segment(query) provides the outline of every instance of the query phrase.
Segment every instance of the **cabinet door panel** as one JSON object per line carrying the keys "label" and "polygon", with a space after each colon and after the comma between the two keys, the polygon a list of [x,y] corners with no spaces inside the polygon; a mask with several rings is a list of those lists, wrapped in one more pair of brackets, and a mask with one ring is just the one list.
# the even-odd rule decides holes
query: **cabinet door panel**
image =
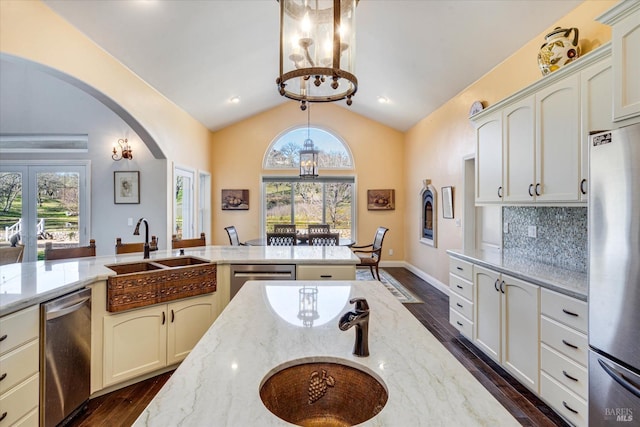
{"label": "cabinet door panel", "polygon": [[476,172],[476,202],[500,202],[502,199],[502,129],[500,111],[479,125],[477,129]]}
{"label": "cabinet door panel", "polygon": [[208,329],[213,322],[215,313],[217,312],[217,300],[212,293],[212,296],[203,297],[176,302],[168,305],[168,318],[169,316],[167,343],[167,365],[179,362],[185,358],[194,347]]}
{"label": "cabinet door panel", "polygon": [[104,317],[104,367],[103,378],[105,387],[166,366],[166,305],[161,305]]}
{"label": "cabinet door panel", "polygon": [[633,117],[640,114],[640,71],[640,9],[636,11],[618,22],[613,26],[612,42],[615,76],[614,83],[615,87],[614,98],[614,115],[616,121]]}
{"label": "cabinet door panel", "polygon": [[503,274],[504,306],[504,328],[502,361],[505,368],[513,374],[518,380],[537,393],[538,389],[539,361],[538,353],[539,337],[539,308],[540,304],[539,287]]}
{"label": "cabinet door panel", "polygon": [[503,173],[503,183],[504,191],[503,200],[507,202],[529,202],[535,199],[533,193],[535,182],[535,143],[534,96],[531,96],[503,110],[503,150],[504,154]]}
{"label": "cabinet door panel", "polygon": [[496,290],[496,281],[499,281],[499,274],[476,265],[474,268],[474,273],[476,292],[476,322],[475,326],[476,330],[474,343],[489,356],[500,362],[501,358],[501,293]]}
{"label": "cabinet door panel", "polygon": [[536,138],[537,142],[536,163],[537,189],[536,200],[545,202],[550,201],[579,201],[580,173],[579,169],[580,153],[579,75],[572,75],[539,91],[536,97]]}

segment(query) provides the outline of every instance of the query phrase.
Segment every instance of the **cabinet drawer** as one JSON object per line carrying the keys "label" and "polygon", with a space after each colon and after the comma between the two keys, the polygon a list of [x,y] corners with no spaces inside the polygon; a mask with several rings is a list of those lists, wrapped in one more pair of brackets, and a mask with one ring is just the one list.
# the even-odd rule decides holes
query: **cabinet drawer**
{"label": "cabinet drawer", "polygon": [[39,306],[34,306],[0,318],[0,337],[6,337],[0,343],[0,354],[3,354],[21,345],[26,342],[38,337],[39,333]]}
{"label": "cabinet drawer", "polygon": [[[319,265],[315,266],[311,265],[297,266],[296,280],[355,280],[355,265],[329,266],[325,266]],[[371,280],[375,280],[372,277]]]}
{"label": "cabinet drawer", "polygon": [[579,332],[557,322],[544,316],[541,316],[541,340],[550,347],[563,354],[583,366],[587,366],[588,354],[588,345],[587,336]]}
{"label": "cabinet drawer", "polygon": [[587,303],[565,295],[542,288],[541,297],[541,311],[545,316],[549,317],[578,330],[583,333],[587,333],[588,317],[588,308]]}
{"label": "cabinet drawer", "polygon": [[561,384],[575,393],[585,401],[588,397],[588,373],[587,369],[552,349],[543,343],[541,346],[541,369],[551,376]]}
{"label": "cabinet drawer", "polygon": [[460,313],[470,321],[472,321],[473,317],[473,303],[462,297],[454,293],[450,293],[449,300],[450,304],[450,308]]}
{"label": "cabinet drawer", "polygon": [[468,338],[468,339],[473,340],[473,322],[466,318],[458,312],[450,308],[449,316],[450,318],[450,322],[455,328],[459,330],[461,334]]}
{"label": "cabinet drawer", "polygon": [[27,380],[21,383],[6,393],[0,395],[0,414],[7,413],[3,421],[3,425],[11,426],[33,409],[38,407],[39,401],[39,375],[37,374]]}
{"label": "cabinet drawer", "polygon": [[473,274],[472,270],[473,264],[454,257],[450,257],[450,272],[460,277],[469,281],[473,281]]}
{"label": "cabinet drawer", "polygon": [[559,413],[573,424],[579,427],[583,426],[587,426],[588,412],[587,402],[577,396],[544,372],[542,371],[540,385],[541,397]]}
{"label": "cabinet drawer", "polygon": [[29,343],[20,347],[15,350],[0,357],[0,384],[0,393],[4,393],[12,387],[38,372],[39,368],[39,340],[34,340]]}
{"label": "cabinet drawer", "polygon": [[39,408],[35,408],[14,424],[13,427],[39,427]]}
{"label": "cabinet drawer", "polygon": [[460,295],[470,301],[474,301],[473,294],[473,282],[465,280],[453,274],[450,274],[450,290],[455,293]]}

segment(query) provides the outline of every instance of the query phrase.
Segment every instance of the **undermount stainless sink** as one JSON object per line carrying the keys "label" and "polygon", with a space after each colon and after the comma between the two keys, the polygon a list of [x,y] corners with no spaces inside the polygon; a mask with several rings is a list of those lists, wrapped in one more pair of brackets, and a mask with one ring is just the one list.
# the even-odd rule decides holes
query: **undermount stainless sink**
{"label": "undermount stainless sink", "polygon": [[262,382],[259,391],[262,402],[273,414],[290,423],[302,426],[350,426],[362,423],[376,416],[384,407],[388,399],[388,391],[383,382],[364,370],[334,361],[320,362],[308,362],[302,361],[291,366],[291,362],[273,370]]}

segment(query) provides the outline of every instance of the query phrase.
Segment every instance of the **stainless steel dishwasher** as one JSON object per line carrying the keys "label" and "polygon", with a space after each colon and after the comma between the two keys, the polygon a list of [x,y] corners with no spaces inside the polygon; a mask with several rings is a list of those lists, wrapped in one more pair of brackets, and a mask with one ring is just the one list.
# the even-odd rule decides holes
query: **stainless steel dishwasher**
{"label": "stainless steel dishwasher", "polygon": [[233,298],[247,280],[296,280],[296,266],[292,264],[231,264],[230,294],[230,298]]}
{"label": "stainless steel dishwasher", "polygon": [[41,379],[40,408],[40,426],[45,427],[55,426],[82,407],[89,397],[90,393],[91,328],[91,289],[83,289],[41,304],[41,351],[40,355]]}

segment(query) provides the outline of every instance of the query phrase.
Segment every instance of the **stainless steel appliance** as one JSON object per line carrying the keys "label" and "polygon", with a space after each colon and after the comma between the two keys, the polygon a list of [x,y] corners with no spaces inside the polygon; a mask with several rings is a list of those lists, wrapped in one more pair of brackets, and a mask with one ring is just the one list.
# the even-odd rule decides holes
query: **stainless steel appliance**
{"label": "stainless steel appliance", "polygon": [[589,426],[626,425],[639,425],[640,421],[640,124],[592,135],[590,147],[589,239],[589,422]]}
{"label": "stainless steel appliance", "polygon": [[296,266],[292,264],[231,264],[230,296],[232,299],[246,281],[253,280],[296,280]]}
{"label": "stainless steel appliance", "polygon": [[82,406],[88,400],[90,393],[91,327],[91,289],[83,289],[41,304],[41,361],[40,426],[45,427],[56,426]]}

